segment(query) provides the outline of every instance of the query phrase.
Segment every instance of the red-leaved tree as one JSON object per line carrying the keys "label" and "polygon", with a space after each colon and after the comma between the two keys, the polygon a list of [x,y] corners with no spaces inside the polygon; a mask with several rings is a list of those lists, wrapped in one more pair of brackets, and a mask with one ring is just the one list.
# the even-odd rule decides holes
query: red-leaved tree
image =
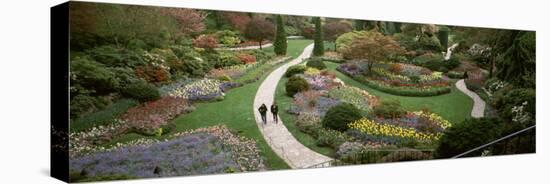
{"label": "red-leaved tree", "polygon": [[275,26],[270,22],[262,18],[259,18],[255,17],[248,23],[245,31],[245,35],[248,39],[253,40],[259,42],[259,46],[261,50],[262,48],[262,42],[265,40],[272,39],[274,35],[275,31]]}
{"label": "red-leaved tree", "polygon": [[[351,24],[349,24],[342,22],[333,21],[328,23],[323,26],[324,35],[324,39],[331,42],[335,42],[336,39],[341,35],[348,32],[352,31],[352,27]],[[336,50],[336,46],[335,44],[335,48]]]}
{"label": "red-leaved tree", "polygon": [[223,12],[222,15],[223,15],[222,18],[226,20],[232,27],[238,30],[242,33],[243,32],[245,32],[247,25],[251,20],[250,15],[249,17],[246,13],[232,12]]}
{"label": "red-leaved tree", "polygon": [[352,41],[351,45],[342,51],[342,54],[345,55],[349,58],[364,61],[362,62],[367,62],[369,72],[370,71],[374,63],[385,61],[388,61],[388,57],[401,55],[405,53],[405,50],[390,36],[385,36],[379,32],[375,31],[368,31],[367,33],[357,37]]}
{"label": "red-leaved tree", "polygon": [[191,33],[194,33],[202,31],[205,29],[204,19],[206,18],[206,13],[202,11],[198,10],[189,9],[181,8],[169,8],[164,10],[167,14],[172,16],[179,23],[181,32],[187,35]]}

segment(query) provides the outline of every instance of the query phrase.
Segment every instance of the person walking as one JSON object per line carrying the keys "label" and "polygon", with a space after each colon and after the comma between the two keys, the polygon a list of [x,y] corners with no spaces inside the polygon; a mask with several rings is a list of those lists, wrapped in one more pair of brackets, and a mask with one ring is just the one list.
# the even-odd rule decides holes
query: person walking
{"label": "person walking", "polygon": [[258,109],[259,113],[260,112],[263,123],[265,124],[267,123],[266,114],[267,110],[268,110],[265,104],[262,104]]}
{"label": "person walking", "polygon": [[274,118],[275,123],[278,123],[278,106],[275,101],[274,101],[270,108],[271,111],[273,115],[273,120]]}

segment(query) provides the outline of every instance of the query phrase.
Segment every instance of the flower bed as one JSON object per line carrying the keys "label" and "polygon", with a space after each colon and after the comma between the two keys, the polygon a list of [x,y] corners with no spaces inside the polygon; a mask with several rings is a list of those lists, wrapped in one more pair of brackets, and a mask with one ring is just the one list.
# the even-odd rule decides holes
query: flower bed
{"label": "flower bed", "polygon": [[298,93],[294,96],[294,102],[291,106],[288,111],[293,114],[311,113],[319,117],[323,117],[330,108],[342,102],[339,100],[330,98],[323,96],[324,94],[318,91],[312,90],[307,91]]}
{"label": "flower bed", "polygon": [[399,141],[404,140],[415,140],[421,142],[432,142],[438,140],[441,134],[426,133],[420,132],[413,128],[402,127],[395,125],[382,123],[378,123],[366,118],[364,118],[348,125],[350,128],[366,134],[368,136],[372,136],[377,139],[379,139],[375,141],[387,142],[392,143],[396,141],[391,141],[388,139],[395,139]]}
{"label": "flower bed", "polygon": [[207,75],[208,78],[216,79],[220,79],[223,77],[230,77],[230,79],[236,79],[240,77],[249,70],[257,66],[257,64],[253,63],[255,64],[249,64],[237,65],[223,68],[215,69],[211,70]]}
{"label": "flower bed", "polygon": [[427,69],[413,65],[407,64],[395,63],[390,65],[384,64],[376,65],[368,76],[362,75],[367,73],[364,64],[360,63],[346,63],[338,66],[337,70],[360,82],[361,82],[370,87],[387,93],[404,96],[434,96],[444,94],[451,92],[451,88],[446,78],[444,78],[441,72],[432,72]]}
{"label": "flower bed", "polygon": [[366,142],[379,142],[389,144],[397,144],[414,141],[432,143],[438,140],[442,134],[444,130],[451,126],[450,122],[433,113],[421,111],[416,111],[414,112],[409,112],[402,117],[394,118],[390,119],[381,117],[376,117],[372,119],[364,118],[348,125],[351,129],[356,131],[355,134],[358,138]]}
{"label": "flower bed", "polygon": [[347,75],[351,78],[366,85],[371,88],[387,93],[396,95],[405,96],[419,96],[417,97],[435,96],[445,94],[451,92],[451,87],[447,85],[443,87],[427,87],[421,88],[404,86],[396,87],[392,86],[386,82],[382,82],[377,80],[371,80],[364,77],[360,75],[354,75],[350,73],[347,73],[345,69],[338,68],[338,72],[339,71]]}
{"label": "flower bed", "polygon": [[212,79],[202,79],[180,87],[168,92],[169,97],[170,96],[183,98],[190,101],[206,101],[210,100],[219,99],[225,96],[220,87],[221,83],[220,81]]}
{"label": "flower bed", "polygon": [[350,103],[357,107],[359,109],[365,112],[369,111],[369,109],[371,109],[373,105],[377,103],[377,97],[371,95],[367,92],[356,87],[350,86],[342,86],[340,87],[331,89],[328,93],[328,97],[335,99],[338,99],[345,102]]}
{"label": "flower bed", "polygon": [[124,114],[120,118],[126,127],[136,130],[140,133],[146,134],[152,134],[156,131],[163,126],[168,124],[168,122],[177,116],[192,109],[191,106],[185,99],[178,97],[166,96],[156,101],[144,103],[144,104],[131,108]]}
{"label": "flower bed", "polygon": [[254,141],[246,138],[234,135],[224,126],[214,126],[212,127],[202,128],[176,134],[170,140],[162,141],[153,140],[148,142],[144,140],[123,144],[91,154],[70,158],[70,171],[74,173],[80,173],[81,177],[91,177],[118,174],[137,178],[160,177],[204,174],[225,173],[248,171],[255,171],[265,169],[257,147]]}

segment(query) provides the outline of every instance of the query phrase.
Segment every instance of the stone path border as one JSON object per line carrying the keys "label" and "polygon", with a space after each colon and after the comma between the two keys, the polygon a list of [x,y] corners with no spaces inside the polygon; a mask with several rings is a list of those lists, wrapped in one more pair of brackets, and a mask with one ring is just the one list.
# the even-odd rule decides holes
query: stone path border
{"label": "stone path border", "polygon": [[476,93],[471,91],[468,89],[467,88],[465,84],[464,79],[462,79],[456,82],[456,84],[457,89],[458,89],[465,94],[470,97],[474,101],[474,105],[472,109],[471,116],[475,118],[479,118],[484,117],[484,113],[486,104],[485,101],[480,98]]}
{"label": "stone path border", "polygon": [[270,73],[260,86],[256,94],[253,107],[256,121],[260,131],[268,144],[276,154],[280,157],[292,168],[306,168],[333,160],[308,148],[295,139],[293,135],[288,130],[280,118],[278,124],[274,124],[272,115],[269,111],[267,114],[267,124],[263,124],[261,117],[257,109],[264,103],[269,108],[274,99],[277,85],[279,81],[286,71],[290,66],[298,64],[311,55],[313,48],[313,44],[309,44],[304,50],[301,55]]}

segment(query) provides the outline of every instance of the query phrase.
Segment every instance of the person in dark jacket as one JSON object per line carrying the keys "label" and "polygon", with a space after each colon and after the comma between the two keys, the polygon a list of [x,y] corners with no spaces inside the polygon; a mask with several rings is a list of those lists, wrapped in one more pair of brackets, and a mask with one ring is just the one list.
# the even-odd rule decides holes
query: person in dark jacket
{"label": "person in dark jacket", "polygon": [[265,104],[262,104],[258,109],[259,113],[260,112],[263,123],[265,124],[267,123],[266,114],[268,109],[267,108]]}
{"label": "person in dark jacket", "polygon": [[273,120],[274,118],[275,123],[278,123],[278,106],[275,101],[274,101],[270,108],[271,111],[273,115]]}

